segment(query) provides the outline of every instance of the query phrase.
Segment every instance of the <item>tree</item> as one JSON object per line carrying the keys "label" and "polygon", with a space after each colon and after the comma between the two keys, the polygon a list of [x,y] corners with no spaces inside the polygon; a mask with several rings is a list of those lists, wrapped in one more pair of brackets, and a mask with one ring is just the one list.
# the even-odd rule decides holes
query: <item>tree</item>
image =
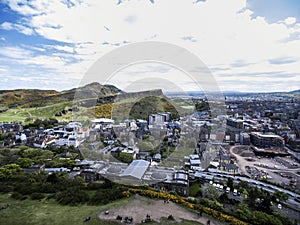
{"label": "tree", "polygon": [[282,222],[274,216],[272,215],[268,215],[268,214],[261,211],[255,211],[252,218],[253,220],[253,224],[258,225],[282,225]]}
{"label": "tree", "polygon": [[130,154],[123,152],[121,152],[118,158],[119,160],[125,163],[131,163],[133,160],[133,156]]}
{"label": "tree", "polygon": [[33,164],[34,162],[34,161],[28,158],[19,158],[17,162],[18,165],[23,168],[27,168]]}
{"label": "tree", "polygon": [[198,101],[195,103],[196,112],[197,111],[201,112],[199,111],[204,111],[209,110],[209,104],[208,102]]}
{"label": "tree", "polygon": [[48,176],[46,180],[48,182],[53,183],[57,183],[61,182],[66,179],[66,174],[62,172],[58,172],[60,173],[53,173]]}
{"label": "tree", "polygon": [[196,184],[191,185],[189,189],[189,195],[193,197],[200,196],[202,196],[202,190],[198,183],[194,183]]}
{"label": "tree", "polygon": [[276,190],[273,194],[272,199],[273,200],[277,202],[277,201],[282,202],[284,202],[288,200],[289,199],[289,195],[286,193]]}
{"label": "tree", "polygon": [[248,200],[249,206],[254,207],[255,207],[256,199],[260,197],[260,192],[257,186],[253,186],[255,187],[251,187],[248,193],[249,193]]}
{"label": "tree", "polygon": [[248,190],[249,189],[249,185],[247,181],[240,181],[238,184],[238,188],[242,188]]}
{"label": "tree", "polygon": [[214,187],[208,184],[206,184],[202,186],[203,193],[203,197],[205,197],[209,199],[218,199],[220,196],[221,195],[219,191]]}
{"label": "tree", "polygon": [[20,166],[17,164],[8,164],[6,165],[1,168],[0,169],[0,180],[6,180],[11,178],[13,174],[14,174],[21,171],[22,170]]}
{"label": "tree", "polygon": [[137,146],[140,150],[141,151],[150,151],[154,149],[154,147],[152,143],[147,141],[143,141],[143,142],[137,144]]}
{"label": "tree", "polygon": [[251,212],[246,204],[239,204],[237,211],[237,213],[239,217],[240,218],[245,221],[250,221],[252,215]]}
{"label": "tree", "polygon": [[53,156],[53,152],[52,152],[48,150],[36,149],[29,148],[24,150],[19,151],[19,155],[23,158],[27,158],[31,159],[36,163],[42,163],[48,159],[51,159]]}
{"label": "tree", "polygon": [[67,151],[72,153],[76,153],[79,151],[75,148],[76,147],[72,145],[68,147],[67,150]]}
{"label": "tree", "polygon": [[230,187],[230,190],[233,191],[234,189],[234,183],[232,178],[230,177],[228,177],[227,183],[227,187]]}
{"label": "tree", "polygon": [[89,195],[85,192],[75,187],[76,188],[70,188],[62,192],[60,192],[56,194],[56,198],[58,202],[64,205],[76,205],[81,203],[85,203],[89,201]]}

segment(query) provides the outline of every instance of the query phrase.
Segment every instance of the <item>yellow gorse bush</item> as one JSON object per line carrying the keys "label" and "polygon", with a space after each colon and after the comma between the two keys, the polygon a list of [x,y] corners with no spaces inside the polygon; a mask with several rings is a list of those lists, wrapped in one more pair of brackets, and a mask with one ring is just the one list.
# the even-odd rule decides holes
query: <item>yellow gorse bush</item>
{"label": "yellow gorse bush", "polygon": [[149,190],[131,188],[126,191],[122,192],[125,197],[129,197],[133,194],[138,194],[146,197],[167,200],[174,202],[174,203],[178,203],[186,207],[197,211],[201,210],[205,213],[209,215],[210,215],[218,220],[223,222],[227,222],[233,225],[246,225],[248,224],[232,216],[224,214],[216,210],[206,207],[202,206],[199,204],[192,203],[179,196],[165,192],[161,191]]}

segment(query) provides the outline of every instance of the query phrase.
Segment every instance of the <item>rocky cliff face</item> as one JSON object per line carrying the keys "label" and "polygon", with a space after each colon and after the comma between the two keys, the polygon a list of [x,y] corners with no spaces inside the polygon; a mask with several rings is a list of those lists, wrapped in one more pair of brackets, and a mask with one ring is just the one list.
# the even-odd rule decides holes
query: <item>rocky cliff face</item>
{"label": "rocky cliff face", "polygon": [[162,90],[160,89],[155,89],[153,90],[137,92],[134,92],[124,93],[117,95],[116,101],[121,100],[131,98],[142,98],[152,96],[162,96],[163,94]]}

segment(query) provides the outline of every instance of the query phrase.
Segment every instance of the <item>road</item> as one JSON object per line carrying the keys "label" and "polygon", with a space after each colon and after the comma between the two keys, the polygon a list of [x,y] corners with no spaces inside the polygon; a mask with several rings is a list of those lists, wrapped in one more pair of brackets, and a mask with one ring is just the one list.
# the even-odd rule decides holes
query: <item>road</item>
{"label": "road", "polygon": [[290,191],[276,186],[275,185],[269,184],[259,181],[250,178],[239,176],[235,176],[226,174],[222,174],[218,173],[207,172],[207,174],[212,175],[216,178],[214,179],[222,179],[226,181],[230,176],[234,181],[236,183],[240,182],[238,181],[243,181],[247,182],[250,186],[256,186],[265,190],[271,193],[275,192],[277,190],[288,194],[289,196],[289,198],[286,204],[293,208],[295,208],[299,209],[300,207],[300,203],[295,201],[294,199],[297,197],[300,198],[300,195],[296,193]]}

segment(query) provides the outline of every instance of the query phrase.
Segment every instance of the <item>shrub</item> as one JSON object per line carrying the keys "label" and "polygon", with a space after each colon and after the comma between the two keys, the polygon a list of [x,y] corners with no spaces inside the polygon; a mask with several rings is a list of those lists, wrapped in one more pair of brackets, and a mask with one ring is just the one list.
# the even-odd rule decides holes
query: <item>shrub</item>
{"label": "shrub", "polygon": [[12,193],[11,197],[17,200],[24,200],[28,197],[26,196],[25,196],[17,192],[13,192],[15,193]]}
{"label": "shrub", "polygon": [[174,215],[169,215],[167,219],[169,220],[173,220],[174,221],[175,220],[173,216]]}
{"label": "shrub", "polygon": [[30,195],[30,196],[32,200],[40,200],[46,197],[41,193],[35,193],[37,192],[33,193]]}
{"label": "shrub", "polygon": [[62,192],[57,193],[55,196],[58,202],[64,205],[76,205],[82,203],[87,203],[89,200],[89,195],[85,192],[76,188],[70,188]]}

